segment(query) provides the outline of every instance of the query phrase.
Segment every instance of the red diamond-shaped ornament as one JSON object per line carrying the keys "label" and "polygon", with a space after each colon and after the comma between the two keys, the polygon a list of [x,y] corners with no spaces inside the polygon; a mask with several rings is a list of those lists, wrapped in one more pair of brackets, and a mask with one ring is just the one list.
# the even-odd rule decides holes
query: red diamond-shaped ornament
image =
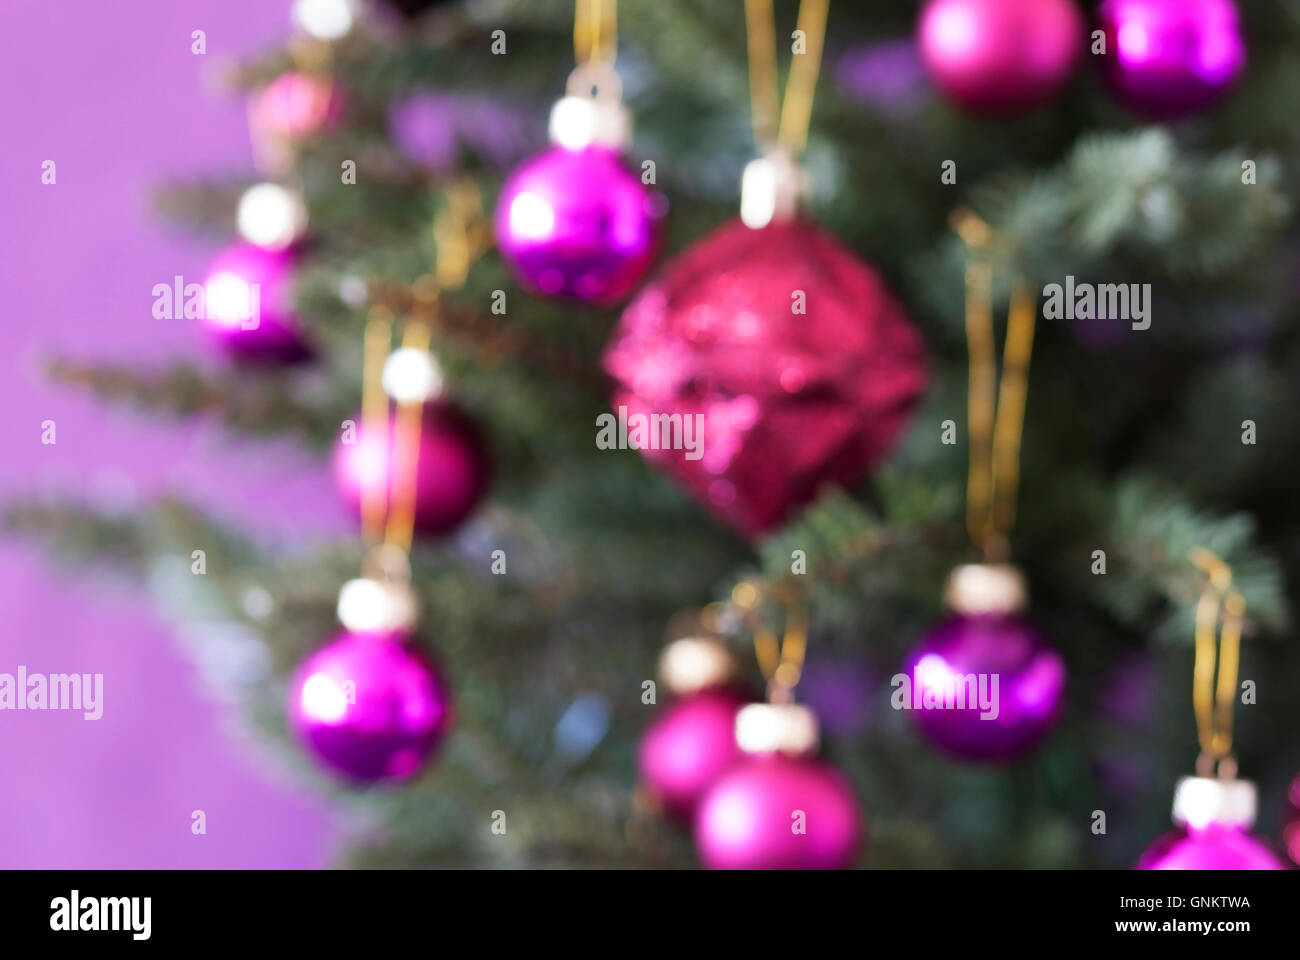
{"label": "red diamond-shaped ornament", "polygon": [[[804,220],[783,220],[755,230],[735,219],[683,252],[626,309],[605,352],[604,367],[616,382],[612,405],[645,457],[668,472],[722,520],[753,539],[781,523],[793,509],[814,499],[825,485],[854,483],[888,451],[926,387],[925,349],[921,337],[878,273],[823,230]],[[674,413],[703,426],[697,449],[674,449],[670,433]],[[636,434],[637,415],[649,418],[650,431]]]}

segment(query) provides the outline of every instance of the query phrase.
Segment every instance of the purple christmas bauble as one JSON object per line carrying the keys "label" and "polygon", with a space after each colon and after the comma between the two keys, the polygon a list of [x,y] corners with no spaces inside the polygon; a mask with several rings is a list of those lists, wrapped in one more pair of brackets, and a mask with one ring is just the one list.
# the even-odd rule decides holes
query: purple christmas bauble
{"label": "purple christmas bauble", "polygon": [[1000,114],[1023,112],[1045,103],[1066,84],[1084,50],[1085,22],[1073,0],[930,0],[921,12],[917,35],[922,57],[931,76],[949,98],[968,109],[981,113]]}
{"label": "purple christmas bauble", "polygon": [[1111,81],[1121,99],[1134,110],[1156,119],[1167,119],[1193,112],[1213,102],[1237,80],[1246,63],[1246,49],[1233,0],[1104,0],[1097,13],[1105,34],[1107,55],[1105,61]]}
{"label": "purple christmas bauble", "polygon": [[735,736],[736,713],[749,700],[734,691],[708,690],[689,695],[667,706],[645,731],[639,745],[638,762],[641,780],[669,814],[683,821],[689,821],[706,790],[725,772],[743,758]]}
{"label": "purple christmas bauble", "polygon": [[308,657],[297,669],[290,683],[289,718],[294,731],[312,754],[330,769],[356,781],[402,780],[416,774],[452,722],[448,691],[430,663],[398,632],[368,633],[344,632]]}
{"label": "purple christmas bauble", "polygon": [[695,820],[695,843],[700,860],[710,869],[845,869],[853,866],[864,834],[856,797],[848,781],[833,767],[817,759],[773,753],[748,756],[713,785],[701,801]]}
{"label": "purple christmas bauble", "polygon": [[[486,451],[478,427],[455,408],[442,402],[427,406],[422,419],[415,471],[415,532],[435,536],[453,530],[470,514],[486,492],[490,472]],[[376,496],[391,510],[391,498],[397,483],[394,473],[394,451],[397,435],[395,420],[390,418],[388,429],[372,436],[360,425],[349,444],[343,436],[334,449],[333,466],[336,484],[347,503],[359,513],[367,496]]]}
{"label": "purple christmas bauble", "polygon": [[1141,855],[1136,868],[1144,870],[1274,870],[1286,869],[1276,855],[1265,845],[1237,826],[1213,823],[1199,829],[1188,827],[1177,829],[1161,836]]}
{"label": "purple christmas bauble", "polygon": [[1037,745],[1053,727],[1063,705],[1066,674],[1063,660],[1024,619],[1013,614],[956,615],[935,628],[906,659],[904,670],[909,681],[908,696],[902,706],[910,711],[926,738],[941,749],[964,759],[999,762],[1012,760]]}
{"label": "purple christmas bauble", "polygon": [[211,264],[204,282],[204,307],[200,318],[205,330],[220,349],[235,359],[253,362],[292,363],[306,358],[310,352],[293,314],[290,301],[293,254],[287,250],[271,250],[249,243],[241,242],[226,248]]}
{"label": "purple christmas bauble", "polygon": [[575,151],[556,145],[521,165],[504,184],[495,212],[495,233],[500,250],[524,286],[535,292],[603,304],[613,303],[629,295],[647,271],[658,248],[665,206],[662,196],[648,189],[611,148],[594,145]]}

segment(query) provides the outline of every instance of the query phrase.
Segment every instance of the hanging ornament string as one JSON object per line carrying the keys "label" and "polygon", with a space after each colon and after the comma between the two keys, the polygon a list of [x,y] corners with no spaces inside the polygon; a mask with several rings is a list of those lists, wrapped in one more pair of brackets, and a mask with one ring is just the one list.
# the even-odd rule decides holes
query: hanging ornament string
{"label": "hanging ornament string", "polygon": [[372,281],[370,287],[376,291],[382,305],[390,312],[407,313],[431,324],[436,329],[438,325],[440,291],[455,291],[464,286],[471,266],[492,244],[491,226],[484,214],[481,193],[472,178],[465,177],[452,182],[445,190],[445,205],[434,219],[432,230],[438,257],[431,271],[422,275],[409,285]]}
{"label": "hanging ornament string", "polygon": [[964,209],[953,215],[952,226],[967,247],[965,322],[969,353],[968,426],[970,437],[970,461],[967,492],[967,526],[971,537],[990,561],[1005,559],[1009,552],[1008,539],[1015,522],[1020,453],[1036,317],[1036,299],[1026,283],[1015,282],[1009,308],[1000,385],[998,381],[993,315],[992,267],[987,254],[993,236],[988,224]]}
{"label": "hanging ornament string", "polygon": [[779,639],[759,610],[763,596],[759,586],[751,581],[743,581],[733,588],[731,600],[752,628],[756,659],[767,684],[768,700],[775,703],[793,702],[795,688],[800,681],[807,643],[807,614],[800,596],[793,589],[777,589],[772,592],[785,604],[786,618],[783,638]]}
{"label": "hanging ornament string", "polygon": [[[363,538],[374,554],[409,554],[414,533],[419,453],[424,401],[414,400],[399,403],[389,437],[389,398],[383,386],[383,370],[392,347],[393,313],[386,305],[372,305],[364,336],[362,426],[367,435],[383,438],[376,446],[379,451],[392,451],[393,477],[390,492],[378,487],[363,492],[362,511]],[[435,218],[433,230],[438,251],[436,267],[412,284],[409,308],[411,314],[404,326],[402,348],[425,353],[430,348],[432,324],[436,321],[440,289],[457,289],[465,283],[470,265],[485,248],[481,198],[472,180],[460,180],[448,189],[446,208]]]}
{"label": "hanging ornament string", "polygon": [[[362,507],[363,538],[370,550],[366,566],[390,567],[388,560],[375,560],[381,553],[388,557],[395,550],[404,556],[409,553],[414,531],[414,517],[422,409],[422,402],[399,403],[390,438],[389,398],[382,385],[384,364],[391,351],[392,319],[385,307],[372,307],[364,338],[362,428],[366,436],[380,438],[373,448],[381,455],[390,450],[393,460],[393,477],[390,491],[374,484],[363,490]],[[429,342],[429,328],[424,322],[412,321],[406,324],[402,347],[427,350]]]}
{"label": "hanging ornament string", "polygon": [[[1232,571],[1228,565],[1208,549],[1198,547],[1192,551],[1191,561],[1207,575],[1207,583],[1196,606],[1195,659],[1193,678],[1193,703],[1201,752],[1197,762],[1198,775],[1209,777],[1215,774],[1230,779],[1235,776],[1236,764],[1232,752],[1232,726],[1240,653],[1240,642],[1245,612],[1245,600],[1232,586]],[[1217,660],[1217,686],[1215,681]]]}
{"label": "hanging ornament string", "polygon": [[568,96],[588,98],[616,105],[621,101],[622,90],[621,80],[614,66],[617,50],[617,0],[575,0],[574,43],[576,66],[571,73],[566,86]]}
{"label": "hanging ornament string", "polygon": [[[395,420],[395,433],[393,447],[393,463],[394,467],[392,499],[385,536],[386,543],[409,554],[414,532],[415,509],[423,400],[399,402]],[[431,338],[428,325],[419,321],[409,321],[404,328],[402,348],[426,352]]]}
{"label": "hanging ornament string", "polygon": [[487,249],[491,241],[491,234],[484,216],[481,195],[473,179],[465,178],[453,182],[447,190],[447,207],[435,219],[433,228],[438,254],[434,276],[437,286],[444,290],[455,290],[464,286],[470,265]]}
{"label": "hanging ornament string", "polygon": [[[389,399],[382,386],[382,374],[385,361],[390,351],[392,338],[392,312],[385,306],[376,304],[371,307],[364,334],[363,358],[362,430],[366,436],[383,438],[377,449],[386,452],[388,445],[388,421]],[[363,538],[368,547],[376,547],[383,538],[387,505],[386,491],[377,485],[369,485],[363,488],[361,506]]]}
{"label": "hanging ornament string", "polygon": [[751,106],[754,137],[761,153],[778,146],[793,159],[799,157],[806,148],[814,96],[820,71],[829,0],[801,0],[797,26],[803,37],[804,51],[794,56],[787,81],[784,98],[778,110],[779,92],[775,20],[772,0],[746,0],[746,18]]}
{"label": "hanging ornament string", "polygon": [[617,0],[576,0],[574,35],[575,59],[579,65],[589,65],[599,63],[612,63],[617,54]]}

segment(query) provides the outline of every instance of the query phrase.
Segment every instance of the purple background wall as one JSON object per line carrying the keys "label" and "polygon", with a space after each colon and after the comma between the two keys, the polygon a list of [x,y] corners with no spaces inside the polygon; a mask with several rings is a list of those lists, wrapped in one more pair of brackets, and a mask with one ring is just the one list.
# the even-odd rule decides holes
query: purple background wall
{"label": "purple background wall", "polygon": [[[286,537],[344,526],[323,468],[289,449],[235,445],[212,430],[139,417],[41,382],[35,360],[49,350],[147,363],[173,354],[204,352],[192,324],[151,318],[151,286],[178,273],[198,278],[211,250],[156,223],[148,210],[148,190],[163,177],[251,168],[243,104],[212,93],[211,75],[222,60],[275,43],[289,32],[288,0],[6,0],[0,6],[0,118],[4,145],[0,149],[0,331],[0,498],[32,490],[77,491],[116,504],[169,488]],[[96,723],[62,712],[0,712],[0,867],[291,867],[326,865],[330,818],[322,801],[284,777],[235,737],[237,717],[205,697],[199,673],[142,596],[75,582],[26,544],[0,540],[0,671],[103,672],[105,713]],[[207,56],[192,55],[190,33],[206,30]],[[191,835],[190,813],[205,810],[208,834]],[[42,161],[57,162],[57,185],[41,185]],[[42,445],[40,423],[57,422],[57,445]]]}

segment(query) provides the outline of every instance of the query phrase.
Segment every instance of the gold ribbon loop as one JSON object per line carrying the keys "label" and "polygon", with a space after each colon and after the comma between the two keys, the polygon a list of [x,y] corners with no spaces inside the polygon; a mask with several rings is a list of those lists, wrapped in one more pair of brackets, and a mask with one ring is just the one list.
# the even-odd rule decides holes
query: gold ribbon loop
{"label": "gold ribbon loop", "polygon": [[[372,304],[364,334],[363,367],[362,430],[380,456],[391,456],[388,488],[376,483],[363,488],[361,509],[363,538],[372,549],[381,544],[408,554],[413,540],[423,402],[415,400],[399,404],[390,430],[390,401],[382,385],[384,365],[392,349],[394,313],[390,305]],[[481,197],[474,181],[465,177],[448,187],[445,208],[436,216],[433,227],[437,248],[437,262],[433,270],[414,281],[402,309],[409,311],[403,330],[402,347],[424,352],[429,349],[441,290],[463,287],[471,264],[485,250],[488,242]]]}
{"label": "gold ribbon loop", "polygon": [[797,158],[805,149],[809,132],[812,107],[821,64],[829,0],[801,0],[797,24],[805,39],[805,50],[792,60],[783,101],[779,97],[776,32],[772,0],[746,0],[746,19],[752,120],[755,140],[762,154],[777,145],[792,158]]}
{"label": "gold ribbon loop", "polygon": [[574,34],[575,59],[579,64],[601,62],[613,62],[617,53],[617,0],[576,0]]}
{"label": "gold ribbon loop", "polygon": [[794,690],[801,678],[807,643],[807,612],[801,597],[795,590],[782,587],[773,588],[772,593],[785,604],[786,614],[783,637],[779,640],[766,619],[759,610],[763,597],[760,587],[752,581],[741,581],[732,591],[732,602],[752,628],[756,659],[768,686],[768,699],[772,702],[792,702]]}
{"label": "gold ribbon loop", "polygon": [[993,271],[987,254],[994,237],[988,225],[972,213],[961,209],[952,216],[952,226],[967,247],[965,322],[969,356],[968,393],[968,424],[970,451],[967,496],[967,525],[970,536],[991,563],[1005,561],[1009,554],[1008,539],[1015,522],[1021,447],[1036,318],[1036,298],[1033,291],[1023,280],[1014,284],[1009,308],[1001,378],[998,383],[993,310]]}
{"label": "gold ribbon loop", "polygon": [[1193,703],[1201,752],[1197,762],[1198,773],[1208,777],[1217,769],[1220,776],[1234,777],[1236,767],[1232,752],[1233,709],[1236,697],[1240,654],[1240,644],[1245,614],[1244,597],[1232,587],[1232,571],[1228,564],[1206,548],[1198,547],[1191,552],[1191,562],[1207,574],[1207,584],[1196,606],[1195,659],[1193,675]]}

